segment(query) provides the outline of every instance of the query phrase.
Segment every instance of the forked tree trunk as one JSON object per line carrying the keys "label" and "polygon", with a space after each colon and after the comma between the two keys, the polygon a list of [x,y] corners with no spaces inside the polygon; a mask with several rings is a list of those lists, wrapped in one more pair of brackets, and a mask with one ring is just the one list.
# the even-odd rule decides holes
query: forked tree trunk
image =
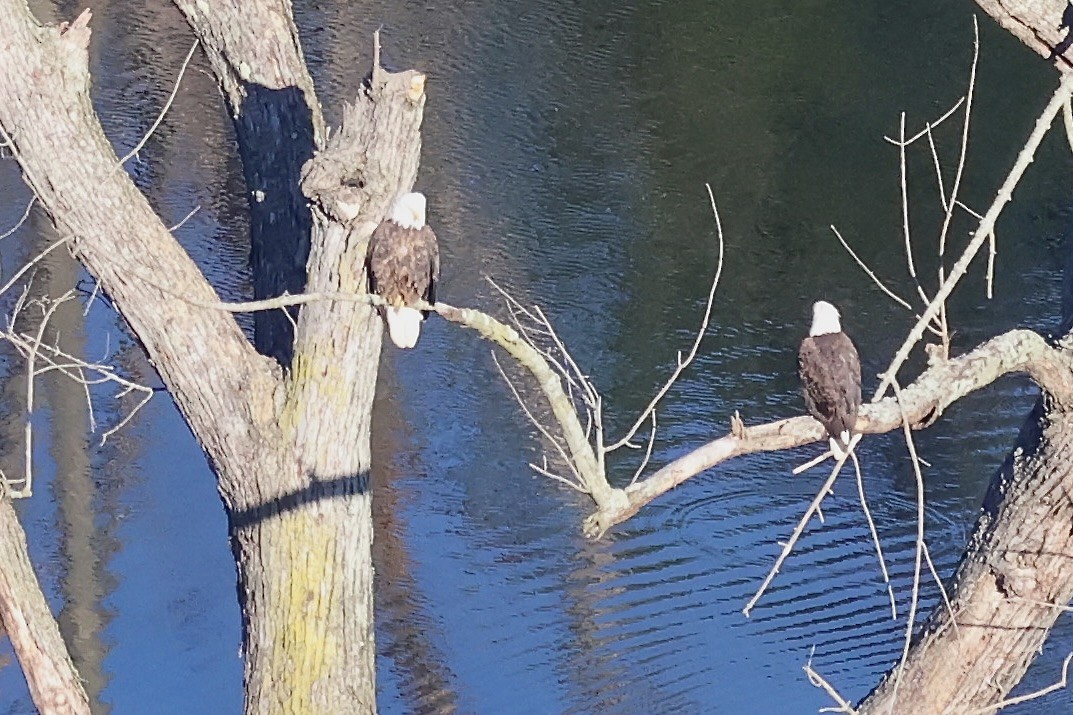
{"label": "forked tree trunk", "polygon": [[[246,341],[230,313],[210,308],[217,296],[127,177],[102,131],[88,98],[88,12],[64,31],[38,26],[21,0],[0,0],[0,67],[0,120],[27,178],[74,251],[114,301],[145,348],[212,463],[229,517],[243,611],[247,713],[373,712],[375,707],[370,494],[368,487],[370,415],[381,339],[381,324],[368,306],[344,301],[312,304],[301,311],[293,349],[274,332],[262,356]],[[180,4],[200,37],[230,99],[249,181],[264,181],[250,189],[271,208],[261,218],[304,224],[309,231],[308,286],[316,292],[364,292],[363,256],[369,235],[395,195],[413,186],[419,157],[425,77],[417,73],[387,74],[377,67],[330,143],[305,169],[304,191],[312,204],[311,216],[295,192],[302,158],[312,156],[322,124],[285,0],[227,3],[210,0]],[[292,288],[306,282],[292,252],[269,285]],[[298,129],[286,136],[297,144],[267,138],[282,127]]]}

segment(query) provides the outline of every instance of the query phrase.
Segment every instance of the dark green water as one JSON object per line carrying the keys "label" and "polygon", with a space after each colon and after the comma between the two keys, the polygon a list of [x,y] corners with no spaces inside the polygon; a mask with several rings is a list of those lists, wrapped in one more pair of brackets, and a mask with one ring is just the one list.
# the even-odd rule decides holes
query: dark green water
{"label": "dark green water", "polygon": [[[943,113],[964,93],[972,55],[972,3],[618,3],[468,2],[433,4],[297,2],[303,42],[331,118],[368,69],[371,32],[382,25],[385,61],[429,73],[422,189],[444,253],[443,300],[504,313],[485,275],[544,308],[605,396],[612,434],[618,434],[658,388],[697,327],[717,253],[704,183],[712,184],[724,223],[727,255],[710,328],[697,360],[663,403],[654,467],[724,433],[735,409],[751,424],[802,412],[794,359],[812,301],[823,297],[840,305],[870,377],[884,368],[910,326],[910,315],[887,300],[852,263],[827,227],[833,223],[895,292],[912,297],[902,249],[897,150],[882,137],[895,135],[902,110],[911,132]],[[588,500],[530,472],[543,446],[498,377],[487,346],[451,326],[432,321],[417,352],[386,351],[375,429],[380,707],[383,713],[803,713],[830,704],[800,670],[814,647],[813,665],[851,700],[863,696],[900,654],[904,620],[892,621],[852,481],[843,480],[750,620],[740,614],[819,484],[820,474],[789,475],[817,449],[739,459],[697,476],[594,544],[579,536]],[[84,405],[57,383],[38,394],[37,497],[21,508],[41,575],[101,712],[238,712],[241,702],[238,614],[225,522],[205,460],[164,394],[104,447],[89,433]],[[169,225],[201,208],[176,234],[226,297],[247,296],[245,201],[230,126],[203,62],[184,81],[175,106],[130,170]],[[956,352],[1013,326],[1049,329],[1058,316],[1062,242],[1070,224],[1068,147],[1058,134],[1048,139],[1000,226],[995,300],[985,300],[981,266],[974,267],[953,303]],[[927,461],[927,537],[936,565],[945,576],[955,564],[991,473],[1004,456],[1035,393],[1027,380],[1008,379],[960,403],[916,442]],[[159,112],[192,36],[169,5],[95,3],[95,100],[110,137],[123,153],[137,142]],[[981,53],[963,201],[984,211],[1057,82],[1053,70],[981,17]],[[894,434],[864,441],[865,482],[904,615],[912,577],[915,485],[903,442]],[[88,355],[108,355],[151,384],[156,378],[108,308],[98,302],[84,319],[76,306],[62,330]],[[926,286],[934,286],[937,197],[930,155],[921,147],[910,158],[912,225]],[[19,361],[0,353],[4,469],[19,470],[23,380]],[[4,276],[53,239],[38,216],[0,246]],[[1022,686],[1028,691],[1055,681],[1073,631],[1063,620]],[[17,222],[29,198],[12,161],[0,162],[0,231]],[[0,711],[32,712],[17,667],[0,670]],[[81,276],[68,260],[46,261],[35,285],[58,295]],[[950,185],[960,128],[956,118],[936,132]],[[1065,712],[1073,698],[1060,693],[1008,713]],[[109,393],[100,390],[97,418],[107,428],[119,418]],[[633,453],[613,461],[613,479],[628,482],[637,462]],[[950,251],[966,243],[969,222],[954,223]],[[930,581],[922,594],[928,608],[938,596]]]}

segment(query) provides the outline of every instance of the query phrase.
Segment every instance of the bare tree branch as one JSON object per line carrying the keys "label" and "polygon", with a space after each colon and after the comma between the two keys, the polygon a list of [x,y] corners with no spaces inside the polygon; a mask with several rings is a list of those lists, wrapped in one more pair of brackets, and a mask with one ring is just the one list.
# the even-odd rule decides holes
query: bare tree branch
{"label": "bare tree branch", "polygon": [[1011,200],[1013,191],[1033,159],[1035,152],[1058,112],[1073,92],[1073,75],[1068,74],[1063,77],[1051,100],[1037,119],[1034,130],[1025,144],[1008,176],[1000,188],[994,201],[975,232],[973,238],[961,256],[951,269],[950,274],[939,288],[928,307],[911,330],[907,338],[882,376],[880,384],[872,399],[873,403],[883,399],[898,371],[922,336],[926,325],[938,315],[945,301],[967,270],[969,265],[992,231],[998,218],[1006,204]]}
{"label": "bare tree branch", "polygon": [[[1026,330],[1015,330],[996,337],[963,356],[938,361],[902,392],[902,402],[913,430],[929,426],[953,403],[965,395],[990,384],[1003,375],[1020,372],[1027,373],[1047,391],[1073,403],[1073,361],[1062,351],[1051,346],[1037,333]],[[646,504],[695,475],[733,457],[759,452],[783,450],[826,439],[822,426],[811,417],[801,416],[733,430],[725,436],[710,442],[675,460],[650,476],[624,489],[629,502],[623,509],[610,511],[601,508],[587,519],[584,528],[589,536],[598,537],[612,526],[629,518]],[[883,433],[901,427],[901,415],[897,402],[891,397],[862,406],[857,428],[864,433]]]}

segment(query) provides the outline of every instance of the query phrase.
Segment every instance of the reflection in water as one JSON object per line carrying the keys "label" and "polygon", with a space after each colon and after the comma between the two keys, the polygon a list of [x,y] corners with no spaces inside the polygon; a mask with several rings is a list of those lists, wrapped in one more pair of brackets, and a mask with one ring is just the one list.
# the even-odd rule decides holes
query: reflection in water
{"label": "reflection in water", "polygon": [[[429,72],[422,189],[442,244],[444,301],[498,307],[488,274],[525,302],[539,301],[605,396],[616,435],[668,374],[697,326],[717,252],[703,183],[712,182],[727,230],[727,265],[701,355],[661,408],[655,467],[726,431],[734,409],[750,423],[802,412],[793,358],[814,299],[838,303],[861,351],[867,392],[910,321],[867,283],[828,231],[833,222],[895,291],[912,295],[902,259],[896,152],[881,136],[894,134],[901,110],[912,128],[938,115],[962,94],[972,48],[969,9],[916,3],[771,9],[751,3],[346,3],[321,0],[296,7],[306,49],[331,119],[367,71],[369,36],[382,26],[386,62]],[[595,544],[579,536],[588,500],[531,474],[542,445],[495,375],[486,344],[433,319],[413,354],[386,348],[374,430],[380,709],[386,713],[611,713],[670,712],[801,713],[830,703],[805,681],[801,666],[815,646],[814,666],[851,698],[862,697],[900,653],[903,621],[893,622],[852,479],[843,479],[750,619],[740,613],[820,482],[820,472],[789,476],[814,449],[740,459],[689,481]],[[22,507],[34,557],[68,635],[92,633],[80,655],[104,712],[235,712],[241,704],[238,617],[225,525],[204,460],[165,397],[102,451],[85,443],[80,402],[50,387],[36,419],[44,422],[39,497]],[[169,225],[201,206],[177,235],[223,296],[248,296],[246,201],[228,119],[207,71],[191,71],[167,120],[128,169]],[[1058,310],[1059,247],[1070,217],[1056,141],[1038,161],[1001,227],[996,300],[985,302],[978,272],[953,303],[956,351],[1016,324],[1045,330]],[[938,570],[950,574],[993,468],[1000,462],[1035,391],[1011,378],[959,403],[917,442],[927,460],[927,539]],[[125,151],[154,120],[189,43],[189,31],[170,5],[97,3],[94,40],[95,99],[110,138]],[[1051,71],[985,22],[966,201],[983,209],[1053,82]],[[860,446],[866,487],[890,565],[899,612],[906,613],[911,580],[916,484],[899,436],[871,436]],[[936,272],[927,242],[938,220],[930,157],[912,156],[913,225],[926,284]],[[17,463],[23,379],[18,362],[0,349],[3,467]],[[71,335],[92,355],[116,352],[136,374],[134,350],[99,304]],[[15,223],[28,199],[11,161],[0,163],[0,230]],[[1028,690],[1054,681],[1070,629],[1063,625],[1025,680]],[[30,226],[0,251],[4,276],[32,254],[43,233]],[[0,669],[0,710],[27,710],[21,677]],[[1009,712],[1063,711],[1073,703],[1064,693]],[[626,482],[637,464],[634,453],[614,456],[612,480]],[[958,126],[937,138],[945,157],[957,148]],[[924,582],[925,608],[939,598],[934,584]],[[956,249],[969,227],[961,223],[951,235]]]}

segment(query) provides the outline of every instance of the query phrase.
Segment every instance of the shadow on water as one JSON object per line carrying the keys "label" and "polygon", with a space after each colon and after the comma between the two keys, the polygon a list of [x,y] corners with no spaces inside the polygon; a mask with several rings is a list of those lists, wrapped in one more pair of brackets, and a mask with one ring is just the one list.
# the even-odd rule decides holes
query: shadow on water
{"label": "shadow on water", "polygon": [[[937,117],[962,95],[971,56],[971,6],[911,2],[835,7],[707,3],[344,3],[321,0],[296,7],[302,40],[331,122],[368,70],[370,33],[382,26],[386,63],[429,73],[420,182],[442,245],[444,301],[502,311],[486,274],[526,302],[539,302],[606,397],[611,432],[617,435],[660,385],[698,325],[717,250],[703,183],[714,188],[727,232],[727,265],[701,354],[661,407],[656,467],[725,432],[735,409],[751,424],[802,412],[793,363],[811,302],[821,296],[838,304],[863,356],[868,392],[912,320],[871,286],[829,233],[833,223],[895,291],[912,296],[902,254],[897,152],[888,142],[904,109],[910,128]],[[893,621],[852,478],[845,474],[750,620],[740,614],[822,479],[821,470],[790,476],[816,449],[741,458],[691,479],[594,544],[579,535],[589,500],[530,472],[544,446],[496,375],[486,344],[433,318],[413,353],[385,348],[373,429],[380,707],[382,713],[801,713],[830,704],[800,671],[807,658],[851,700],[864,695],[899,655],[904,621]],[[40,497],[22,508],[36,564],[69,636],[77,632],[104,712],[236,712],[241,706],[239,623],[226,525],[205,460],[163,395],[105,449],[70,424],[86,419],[59,391],[47,390],[34,419],[54,427],[42,445]],[[168,117],[129,170],[169,226],[201,206],[176,234],[224,298],[251,296],[249,204],[230,121],[208,71],[190,71]],[[982,270],[973,271],[952,305],[957,353],[1017,324],[1046,331],[1059,311],[1061,247],[1071,219],[1063,139],[1049,138],[1001,224],[996,299],[984,301]],[[958,403],[916,442],[927,461],[927,539],[939,572],[951,573],[991,477],[1036,395],[1026,380],[1009,378]],[[110,138],[121,149],[133,146],[156,117],[191,38],[173,8],[107,6],[95,13],[95,99]],[[983,210],[1054,84],[1053,72],[985,19],[965,201]],[[865,486],[888,559],[899,612],[905,614],[911,583],[916,483],[899,435],[880,435],[861,443]],[[928,243],[939,221],[930,154],[910,157],[912,223],[925,287],[934,286],[935,260]],[[149,371],[112,317],[98,305],[74,333],[90,355],[121,352],[129,370]],[[0,351],[4,468],[18,459],[20,363]],[[1029,691],[1055,681],[1070,631],[1063,620],[1022,686]],[[16,222],[28,200],[11,161],[0,164],[0,230]],[[27,712],[25,689],[15,668],[0,669],[0,710]],[[5,275],[39,246],[42,232],[32,224],[0,256]],[[1059,712],[1073,705],[1065,691],[1009,713]],[[943,158],[955,156],[960,129],[951,122],[936,138]],[[638,455],[629,452],[611,463],[616,484],[630,480]],[[924,609],[939,598],[935,585],[924,579]],[[964,242],[968,224],[954,227],[951,251]],[[282,250],[302,252],[299,234]]]}

